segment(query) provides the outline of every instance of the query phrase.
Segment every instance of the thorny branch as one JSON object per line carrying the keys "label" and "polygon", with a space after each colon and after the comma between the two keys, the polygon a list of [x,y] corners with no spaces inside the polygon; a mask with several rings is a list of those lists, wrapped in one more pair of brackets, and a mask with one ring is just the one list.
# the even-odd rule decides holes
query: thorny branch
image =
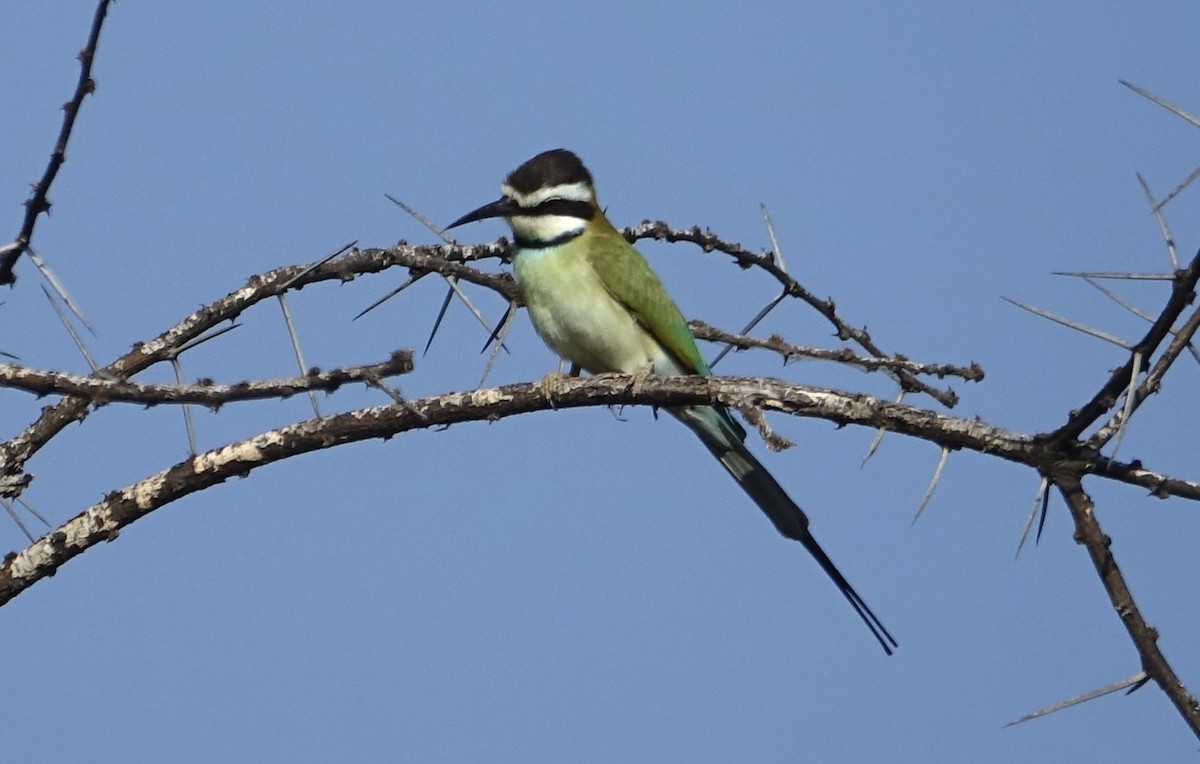
{"label": "thorny branch", "polygon": [[81,66],[79,79],[72,97],[63,107],[64,115],[63,123],[53,151],[41,179],[34,183],[32,194],[25,203],[25,213],[20,230],[13,242],[0,248],[0,285],[15,283],[14,267],[18,259],[30,246],[38,217],[43,213],[47,213],[51,206],[47,194],[66,159],[66,149],[84,98],[95,90],[95,84],[91,77],[91,71],[95,58],[100,33],[112,0],[100,0],[95,12],[88,40],[78,57]]}
{"label": "thorny branch", "polygon": [[1111,540],[1103,531],[1094,513],[1094,504],[1084,490],[1077,474],[1069,472],[1052,476],[1070,510],[1076,528],[1075,535],[1078,542],[1086,547],[1115,611],[1123,623],[1141,658],[1142,668],[1158,685],[1194,731],[1200,730],[1200,705],[1183,684],[1158,647],[1158,632],[1146,622],[1111,551]]}
{"label": "thorny branch", "polygon": [[[240,289],[198,310],[152,340],[136,345],[133,350],[97,372],[95,376],[123,381],[154,365],[169,360],[188,343],[227,321],[231,321],[259,302],[310,285],[327,281],[346,282],[365,274],[375,273],[397,266],[407,268],[415,279],[435,272],[490,289],[511,303],[520,304],[515,282],[508,273],[490,273],[466,264],[489,259],[507,260],[510,250],[506,241],[482,245],[413,246],[402,242],[388,249],[353,250],[342,256],[313,264],[286,266],[252,278]],[[17,495],[30,480],[23,470],[29,459],[70,423],[84,420],[89,414],[90,398],[81,396],[71,396],[44,410],[36,421],[9,441],[0,444],[0,496]],[[740,245],[726,243],[714,237],[725,249],[740,251]]]}
{"label": "thorny branch", "polygon": [[[1123,409],[1114,414],[1111,420],[1098,430],[1089,440],[1088,445],[1094,448],[1100,448],[1116,434],[1120,428],[1138,409],[1144,401],[1159,390],[1162,379],[1177,359],[1187,347],[1200,327],[1200,310],[1195,310],[1179,329],[1175,330],[1173,339],[1161,356],[1153,365],[1140,385],[1135,389],[1127,412]],[[1127,366],[1132,367],[1132,360]]]}
{"label": "thorny branch", "polygon": [[[840,340],[853,342],[877,358],[891,357],[876,345],[865,328],[852,327],[838,315],[832,299],[819,299],[790,274],[779,266],[773,252],[756,253],[746,249],[739,244],[726,242],[711,231],[701,229],[697,226],[687,229],[675,229],[663,221],[647,221],[624,232],[630,241],[646,238],[671,242],[686,241],[697,245],[707,252],[715,250],[732,256],[741,268],[758,267],[774,277],[789,295],[803,301],[825,318],[836,329],[836,335]],[[958,396],[951,390],[939,390],[930,386],[905,369],[896,369],[889,372],[905,392],[920,392],[930,396],[946,407],[952,408],[958,403]]]}
{"label": "thorny branch", "polygon": [[724,331],[697,320],[688,321],[689,328],[698,339],[729,344],[740,350],[755,348],[770,350],[780,355],[786,361],[804,358],[832,361],[862,368],[868,371],[875,371],[883,369],[902,369],[914,374],[928,375],[940,378],[952,376],[971,382],[981,382],[985,375],[981,366],[974,362],[965,367],[948,364],[934,364],[911,361],[903,357],[883,358],[857,355],[850,348],[830,349],[796,345],[777,335],[765,339]]}
{"label": "thorny branch", "polygon": [[[650,378],[634,394],[626,377],[603,377],[563,382],[550,402],[539,385],[514,386],[453,394],[302,422],[200,455],[112,495],[7,561],[0,570],[0,605],[68,560],[158,507],[257,466],[311,450],[428,427],[499,418],[549,408],[620,404],[679,405],[717,401],[736,407],[754,406],[846,424],[869,426],[929,440],[948,450],[974,450],[1054,474],[1060,489],[1087,474],[1142,487],[1153,495],[1200,500],[1200,484],[1148,470],[1140,462],[1122,463],[1101,455],[1097,446],[1060,432],[1047,436],[1029,436],[998,429],[977,420],[956,418],[867,396],[801,387],[777,380],[725,378]],[[96,376],[112,378],[107,390],[128,393],[128,399],[156,403],[137,394],[166,396],[167,392],[125,381],[153,364],[174,358],[189,343],[265,299],[324,281],[341,282],[394,267],[406,268],[414,281],[434,272],[492,290],[514,306],[521,300],[510,275],[487,272],[471,265],[487,259],[508,261],[511,248],[503,241],[485,245],[412,246],[402,243],[387,249],[356,250],[315,265],[287,266],[250,279],[244,287],[205,307],[108,366]],[[789,274],[773,270],[770,254],[756,255],[705,231],[672,229],[664,224],[646,224],[650,228],[630,229],[628,236],[687,241],[732,255],[741,266],[764,268],[839,327],[839,334],[866,348],[870,356],[861,358],[845,349],[811,352],[777,337],[763,339],[732,334],[695,322],[700,337],[770,350],[788,358],[800,356],[822,357],[915,380],[915,375],[955,376],[974,381],[983,375],[979,367],[916,363],[901,356],[884,356],[865,333],[852,328],[837,315],[832,303],[814,299]],[[69,423],[86,418],[92,402],[92,377],[61,383],[83,385],[58,404],[46,408],[37,422],[0,447],[0,494],[18,495],[29,479],[23,472],[26,461]],[[1187,270],[1179,272],[1167,307],[1140,346],[1153,353],[1189,302],[1200,270],[1200,254]],[[1142,386],[1149,395],[1192,334],[1182,329]],[[1099,395],[1068,423],[1083,430],[1113,406],[1117,396]],[[904,389],[921,389],[948,405],[958,400],[951,391],[934,390],[918,380]],[[1118,370],[1113,376],[1123,387],[1128,373]]]}
{"label": "thorny branch", "polygon": [[[233,320],[257,303],[294,289],[327,280],[348,281],[360,274],[376,272],[400,263],[422,272],[445,272],[503,292],[512,278],[483,273],[460,263],[450,262],[438,257],[439,247],[401,247],[392,258],[385,257],[385,251],[355,252],[315,267],[305,265],[287,266],[250,279],[244,287],[198,310],[152,340],[135,345],[131,351],[97,372],[96,376],[123,381],[156,364],[170,360],[186,345],[224,322]],[[70,423],[82,421],[89,415],[91,400],[86,397],[72,396],[44,409],[36,421],[16,436],[0,445],[0,496],[16,495],[30,480],[23,472],[27,461]]]}
{"label": "thorny branch", "polygon": [[[1200,327],[1200,311],[1195,311],[1179,330],[1173,327],[1193,300],[1200,275],[1200,253],[1186,268],[1175,271],[1170,299],[1142,340],[1129,349],[1129,361],[1113,372],[1094,397],[1051,434],[1031,436],[864,395],[803,387],[778,380],[751,378],[632,378],[616,376],[561,380],[550,399],[540,384],[514,385],[407,401],[395,393],[398,403],[299,422],[203,453],[111,494],[22,551],[8,554],[0,567],[0,606],[69,560],[151,512],[189,494],[294,455],[371,438],[385,438],[411,430],[499,418],[542,410],[602,405],[678,406],[718,402],[737,408],[756,407],[897,432],[937,443],[944,451],[972,450],[1033,468],[1055,484],[1071,509],[1078,541],[1086,546],[1102,583],[1141,657],[1142,667],[1171,700],[1195,734],[1200,737],[1200,708],[1157,647],[1157,635],[1135,603],[1081,483],[1086,475],[1139,486],[1156,496],[1200,500],[1200,484],[1148,470],[1139,462],[1118,462],[1099,451],[1152,393]],[[173,360],[200,337],[263,300],[322,281],[345,281],[393,267],[408,268],[413,282],[431,273],[490,289],[516,307],[521,302],[511,276],[480,270],[469,263],[511,259],[511,247],[502,240],[488,245],[407,246],[358,251],[316,265],[284,267],[250,280],[244,287],[207,306],[87,378],[0,364],[0,386],[67,397],[46,408],[34,423],[0,447],[0,497],[18,496],[31,477],[24,473],[27,461],[70,423],[85,419],[94,404],[113,401],[218,405],[234,400],[285,397],[299,391],[332,390],[350,381],[382,385],[380,378],[411,371],[411,354],[397,354],[383,364],[322,372],[285,380],[250,381],[234,385],[150,385],[129,378],[154,364]],[[850,351],[803,348],[776,336],[764,339],[728,333],[693,321],[699,337],[776,352],[786,360],[798,357],[822,358],[890,374],[905,392],[923,392],[949,408],[959,400],[953,391],[930,386],[917,375],[956,376],[972,382],[983,378],[980,367],[917,363],[882,351],[866,331],[844,321],[832,300],[818,298],[780,266],[773,252],[753,252],[698,227],[678,230],[662,222],[646,221],[625,231],[626,238],[687,242],[728,255],[742,268],[758,267],[775,279],[787,294],[811,306],[833,326],[839,339],[866,350],[865,358]],[[0,285],[15,282],[14,265],[30,248],[37,219],[51,208],[48,193],[61,168],[82,101],[96,87],[90,76],[99,37],[111,0],[99,0],[87,45],[80,54],[81,72],[50,161],[28,200],[18,237],[0,249]],[[1120,395],[1144,372],[1127,405],[1085,441],[1082,435],[1113,409]],[[1176,337],[1154,361],[1155,353],[1173,330]]]}
{"label": "thorny branch", "polygon": [[[1114,371],[1093,397],[1081,408],[1071,413],[1066,423],[1046,436],[1049,440],[1063,443],[1079,439],[1088,428],[1113,407],[1135,371],[1134,366],[1135,359],[1143,359],[1143,364],[1147,363],[1164,339],[1169,336],[1176,321],[1186,308],[1194,301],[1196,285],[1200,277],[1200,251],[1185,269],[1176,272],[1171,293],[1166,304],[1143,338],[1129,350],[1129,359]],[[1179,350],[1167,357],[1167,368],[1175,361],[1186,342],[1185,340]],[[1165,368],[1155,378],[1161,378]]]}
{"label": "thorny branch", "polygon": [[[408,431],[479,421],[490,421],[530,412],[605,405],[679,406],[721,402],[730,405],[748,402],[763,408],[845,424],[879,427],[933,441],[951,449],[969,449],[1033,467],[1054,463],[1062,470],[1055,479],[1067,486],[1075,474],[1099,474],[1150,488],[1150,474],[1133,465],[1112,465],[1100,455],[1058,451],[1054,446],[971,419],[956,418],[867,396],[800,386],[764,378],[634,377],[623,375],[603,375],[592,378],[562,378],[550,398],[540,383],[528,383],[440,395],[394,405],[374,407],[299,422],[203,453],[111,494],[21,552],[8,555],[0,567],[0,606],[90,547],[107,540],[132,522],[182,497],[290,456],[374,438],[387,438]],[[1200,501],[1200,484],[1177,482],[1168,487],[1157,483],[1153,486],[1168,494]]]}
{"label": "thorny branch", "polygon": [[380,379],[411,372],[414,368],[412,350],[395,351],[388,361],[368,365],[329,370],[312,369],[303,377],[272,380],[249,380],[226,386],[204,379],[192,385],[150,384],[39,370],[8,364],[0,364],[0,387],[9,387],[39,395],[67,395],[86,399],[93,403],[126,402],[146,405],[196,403],[216,408],[230,402],[269,399],[285,399],[300,392],[317,391],[332,392],[349,383],[373,383]]}

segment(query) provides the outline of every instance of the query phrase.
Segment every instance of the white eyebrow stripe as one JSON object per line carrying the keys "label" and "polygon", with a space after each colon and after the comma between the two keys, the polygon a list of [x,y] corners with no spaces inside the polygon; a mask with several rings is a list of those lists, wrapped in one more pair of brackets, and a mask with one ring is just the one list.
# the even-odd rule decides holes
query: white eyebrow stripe
{"label": "white eyebrow stripe", "polygon": [[595,197],[591,185],[585,182],[577,182],[540,188],[528,194],[522,194],[505,182],[502,186],[503,195],[513,200],[522,208],[531,209],[552,198],[557,198],[570,201],[589,202]]}

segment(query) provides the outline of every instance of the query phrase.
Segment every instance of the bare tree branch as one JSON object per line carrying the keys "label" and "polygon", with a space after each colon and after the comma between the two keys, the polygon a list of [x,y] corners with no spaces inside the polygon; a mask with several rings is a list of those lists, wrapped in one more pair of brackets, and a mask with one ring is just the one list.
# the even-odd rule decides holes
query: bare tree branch
{"label": "bare tree branch", "polygon": [[[675,229],[663,221],[646,221],[623,232],[630,241],[646,238],[676,242],[683,241],[695,244],[706,251],[720,251],[733,257],[741,268],[759,267],[781,284],[789,295],[806,303],[827,320],[836,330],[836,335],[840,340],[853,342],[874,356],[882,358],[891,357],[876,345],[865,328],[854,327],[844,321],[837,313],[833,299],[822,300],[818,298],[778,264],[773,253],[754,253],[735,243],[726,242],[711,231],[701,229],[697,226],[687,229]],[[957,395],[950,391],[937,391],[902,368],[890,373],[904,391],[925,393],[951,409],[957,402]]]}
{"label": "bare tree branch", "polygon": [[1088,440],[1088,446],[1095,448],[1100,448],[1118,433],[1122,427],[1147,398],[1158,391],[1164,376],[1184,350],[1190,347],[1191,340],[1200,328],[1200,310],[1195,310],[1178,331],[1172,332],[1174,338],[1141,383],[1128,398],[1128,405],[1116,412],[1111,419]]}
{"label": "bare tree branch", "polygon": [[1171,293],[1164,307],[1144,337],[1131,348],[1129,360],[1119,368],[1115,369],[1091,400],[1079,409],[1071,413],[1066,423],[1045,437],[1055,442],[1064,443],[1078,439],[1083,432],[1113,407],[1121,394],[1125,389],[1132,374],[1142,370],[1133,368],[1135,358],[1150,359],[1163,340],[1170,335],[1175,322],[1195,297],[1195,288],[1200,276],[1200,251],[1186,269],[1176,273]]}
{"label": "bare tree branch", "polygon": [[[972,419],[951,417],[862,395],[805,387],[765,378],[639,377],[624,375],[557,379],[551,398],[541,383],[529,383],[446,394],[394,405],[368,408],[296,423],[203,453],[106,497],[24,551],[8,556],[0,568],[0,606],[70,559],[152,511],[189,494],[291,456],[373,438],[389,438],[403,432],[475,421],[490,421],[534,411],[608,405],[680,406],[719,403],[732,406],[755,405],[800,416],[821,418],[838,423],[878,427],[936,442],[948,449],[970,449],[1029,466],[1053,469],[1061,485],[1084,474],[1100,474],[1119,481],[1145,486],[1141,466],[1116,465],[1096,454],[1063,451],[1055,446]],[[1200,485],[1159,486],[1160,492],[1200,501]]]}
{"label": "bare tree branch", "polygon": [[1200,705],[1183,684],[1159,649],[1157,642],[1159,633],[1146,622],[1130,591],[1122,573],[1111,551],[1111,539],[1103,531],[1094,513],[1094,504],[1083,488],[1078,475],[1071,472],[1057,472],[1052,477],[1068,505],[1075,524],[1075,539],[1086,547],[1098,575],[1112,604],[1140,655],[1143,669],[1158,685],[1168,697],[1195,734],[1200,738]]}
{"label": "bare tree branch", "polygon": [[88,40],[78,57],[81,65],[80,76],[72,98],[63,106],[64,120],[53,152],[41,179],[33,184],[33,192],[25,204],[26,212],[19,232],[11,244],[0,249],[0,285],[15,283],[14,265],[30,245],[38,217],[49,210],[51,206],[47,196],[49,190],[66,159],[66,149],[84,98],[94,92],[95,84],[91,77],[91,71],[97,49],[99,37],[111,0],[100,0],[95,12]]}
{"label": "bare tree branch", "polygon": [[[705,340],[724,343],[739,350],[754,348],[770,350],[782,356],[786,362],[793,359],[804,358],[832,361],[862,368],[868,371],[892,369],[903,369],[914,375],[929,375],[941,378],[952,376],[971,382],[981,382],[985,376],[984,369],[974,361],[968,366],[915,362],[902,357],[859,356],[848,348],[830,349],[796,345],[777,335],[763,339],[744,334],[727,332],[695,319],[687,323],[697,338]],[[943,391],[952,395],[952,391]]]}
{"label": "bare tree branch", "polygon": [[311,369],[305,376],[274,380],[250,380],[224,386],[205,379],[193,385],[139,383],[118,379],[109,379],[33,369],[11,364],[0,364],[0,386],[23,390],[40,396],[57,394],[79,397],[94,403],[123,402],[145,405],[172,404],[200,404],[216,408],[231,402],[280,398],[287,398],[298,393],[316,391],[332,392],[349,383],[372,383],[378,379],[408,373],[413,370],[412,351],[395,351],[387,362],[329,370]]}

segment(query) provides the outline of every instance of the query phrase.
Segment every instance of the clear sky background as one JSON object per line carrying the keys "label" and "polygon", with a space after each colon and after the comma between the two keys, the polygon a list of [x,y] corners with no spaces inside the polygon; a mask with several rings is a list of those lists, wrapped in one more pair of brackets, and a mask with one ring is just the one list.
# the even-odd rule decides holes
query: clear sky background
{"label": "clear sky background", "polygon": [[[935,446],[894,436],[860,469],[873,432],[772,415],[797,448],[761,458],[812,516],[814,533],[902,643],[887,659],[802,549],[783,540],[685,429],[646,410],[591,409],[533,415],[339,448],[266,468],[158,511],[0,609],[1,761],[1192,761],[1198,744],[1155,687],[1098,701],[1008,730],[1001,725],[1036,708],[1136,673],[1139,662],[1056,495],[1042,544],[1012,559],[1038,480],[1032,472],[974,454],[954,454],[926,515],[910,524],[939,456]],[[345,243],[432,242],[432,235],[383,197],[394,194],[443,224],[495,197],[503,175],[540,150],[569,146],[587,161],[614,223],[701,224],[755,249],[769,245],[758,204],[768,204],[792,272],[888,348],[925,361],[983,364],[984,384],[957,383],[961,414],[1030,433],[1056,427],[1097,388],[1123,353],[1012,308],[1000,296],[1020,298],[1134,338],[1145,326],[1084,284],[1050,274],[1058,269],[1166,270],[1165,247],[1133,173],[1141,170],[1160,197],[1200,162],[1200,131],[1117,84],[1123,77],[1200,112],[1195,36],[1200,16],[1194,3],[331,3],[122,3],[113,7],[70,155],[34,241],[99,329],[91,349],[104,363],[271,267],[315,260]],[[29,183],[41,174],[75,78],[93,1],[0,5],[0,239],[16,233]],[[1200,686],[1200,609],[1195,566],[1200,507],[1088,481],[1134,592],[1184,681]],[[180,411],[112,406],[68,430],[32,462],[30,501],[57,524],[119,488],[187,456]],[[363,364],[424,343],[445,287],[431,278],[355,323],[349,319],[407,275],[399,271],[306,289],[291,300],[311,365]],[[686,314],[735,330],[775,292],[768,278],[686,245],[643,245]],[[1128,432],[1120,455],[1194,480],[1197,365],[1186,358]],[[231,334],[183,357],[186,375],[229,381],[294,373],[279,309],[264,302]],[[0,346],[33,367],[86,370],[23,260],[16,288],[2,294]],[[413,397],[477,386],[486,333],[456,304],[433,347],[401,385]],[[202,449],[312,415],[306,399],[196,412]],[[718,368],[894,396],[885,378],[743,352]],[[539,379],[555,364],[522,315],[488,384]],[[827,323],[798,304],[779,309],[760,331],[834,348]],[[1200,187],[1167,207],[1184,258],[1200,246]],[[12,391],[0,396],[0,438],[33,420],[43,402]],[[322,401],[326,412],[385,402],[382,394],[348,389]],[[1167,290],[1151,285],[1122,291],[1156,313]],[[487,241],[507,231],[496,221],[461,230],[460,240]],[[26,546],[16,526],[0,522],[0,547]],[[498,320],[501,302],[477,289],[479,304]]]}

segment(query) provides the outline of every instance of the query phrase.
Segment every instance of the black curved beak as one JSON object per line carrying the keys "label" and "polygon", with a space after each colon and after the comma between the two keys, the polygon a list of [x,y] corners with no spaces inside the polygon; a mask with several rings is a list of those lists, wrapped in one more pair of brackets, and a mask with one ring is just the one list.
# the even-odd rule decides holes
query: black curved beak
{"label": "black curved beak", "polygon": [[469,223],[485,219],[497,217],[507,217],[517,213],[520,209],[513,201],[505,197],[476,209],[464,215],[446,227],[447,230]]}

